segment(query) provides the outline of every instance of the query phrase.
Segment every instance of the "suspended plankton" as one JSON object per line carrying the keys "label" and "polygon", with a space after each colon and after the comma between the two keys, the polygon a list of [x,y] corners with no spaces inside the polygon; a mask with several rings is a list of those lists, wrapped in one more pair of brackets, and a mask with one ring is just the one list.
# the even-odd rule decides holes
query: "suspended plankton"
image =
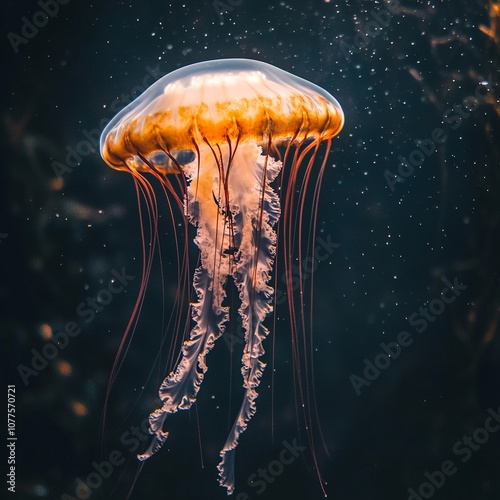
{"label": "suspended plankton", "polygon": [[[104,130],[100,142],[101,155],[110,167],[132,173],[139,194],[143,194],[153,225],[151,245],[145,245],[143,286],[148,275],[158,232],[153,228],[158,220],[156,198],[144,174],[149,173],[159,180],[169,200],[169,206],[181,205],[185,217],[196,229],[195,242],[200,251],[199,264],[192,279],[194,294],[190,297],[192,326],[184,341],[181,356],[161,385],[159,395],[162,405],[150,415],[151,445],[138,459],[150,458],[163,444],[168,437],[166,417],[194,405],[207,368],[207,355],[223,332],[229,317],[229,308],[223,305],[229,276],[239,292],[239,311],[245,333],[242,367],[244,398],[229,435],[220,453],[219,482],[231,494],[234,490],[235,451],[240,437],[256,410],[257,390],[265,365],[260,359],[264,352],[263,342],[269,332],[263,321],[273,308],[273,289],[270,284],[278,244],[275,226],[281,217],[279,252],[283,257],[285,275],[290,277],[294,258],[301,260],[314,249],[311,243],[304,245],[300,236],[304,227],[312,234],[315,228],[319,188],[333,137],[338,134],[344,123],[343,111],[335,98],[318,86],[266,63],[243,59],[224,59],[193,64],[164,76],[115,117]],[[294,298],[295,288],[288,281],[286,294],[290,313],[295,367],[301,370],[299,334],[305,335],[304,302],[302,297]],[[187,266],[183,259],[178,276],[181,282],[187,279]],[[322,160],[315,162],[321,144],[325,144]],[[310,397],[300,386],[299,391],[302,402]],[[180,290],[189,295],[189,286],[180,282]],[[303,294],[303,279],[300,275],[299,294]]]}

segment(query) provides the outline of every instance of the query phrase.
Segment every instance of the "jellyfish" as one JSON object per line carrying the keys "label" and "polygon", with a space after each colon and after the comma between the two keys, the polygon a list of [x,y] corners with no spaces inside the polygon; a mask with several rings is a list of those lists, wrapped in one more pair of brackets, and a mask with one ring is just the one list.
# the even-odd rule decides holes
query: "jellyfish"
{"label": "jellyfish", "polygon": [[[240,437],[255,413],[259,382],[265,368],[263,343],[270,330],[263,322],[274,307],[271,279],[278,245],[277,227],[282,241],[285,276],[292,272],[295,235],[305,225],[316,226],[319,188],[333,138],[342,128],[344,121],[342,108],[334,97],[317,85],[263,62],[245,59],[220,59],[192,64],[164,76],[112,119],[102,133],[100,144],[101,155],[109,166],[132,174],[138,191],[149,201],[148,210],[154,224],[158,221],[157,206],[145,177],[148,173],[158,179],[172,203],[181,206],[184,216],[196,229],[195,243],[199,249],[199,261],[192,278],[191,323],[178,360],[159,388],[160,407],[149,416],[150,446],[138,458],[143,462],[161,448],[168,436],[166,418],[180,410],[188,410],[194,403],[208,367],[207,355],[224,331],[229,318],[229,306],[224,305],[228,278],[232,279],[238,292],[240,304],[238,310],[245,333],[241,372],[244,392],[243,400],[220,455],[219,482],[231,495],[235,487],[235,453]],[[298,322],[304,322],[297,313],[291,284],[287,282],[287,298],[291,321],[292,340],[298,350]],[[320,166],[315,160],[321,144],[326,145]],[[311,205],[310,220],[303,220],[306,204]],[[150,260],[146,259],[144,274],[150,271]],[[313,185],[312,195],[306,196],[308,185]],[[151,248],[143,248],[150,258]],[[182,276],[186,276],[186,266],[182,266]],[[303,249],[299,244],[299,259]]]}

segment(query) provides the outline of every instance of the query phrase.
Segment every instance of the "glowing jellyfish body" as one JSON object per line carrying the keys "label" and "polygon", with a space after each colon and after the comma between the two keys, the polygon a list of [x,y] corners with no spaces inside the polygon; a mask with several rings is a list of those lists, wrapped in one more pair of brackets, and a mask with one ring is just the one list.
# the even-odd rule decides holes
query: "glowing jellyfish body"
{"label": "glowing jellyfish body", "polygon": [[[184,213],[197,229],[195,241],[200,250],[200,265],[194,272],[193,285],[198,300],[191,307],[193,326],[182,348],[182,354],[175,368],[164,380],[159,390],[162,406],[150,415],[150,429],[153,439],[147,451],[138,457],[146,460],[161,447],[169,433],[163,430],[166,417],[180,410],[189,409],[195,401],[207,368],[206,355],[223,332],[229,316],[227,307],[223,305],[227,280],[230,275],[236,284],[241,302],[239,310],[245,332],[245,344],[242,359],[244,398],[221,454],[219,481],[231,494],[234,489],[234,456],[239,437],[256,411],[257,388],[265,366],[260,358],[264,352],[263,341],[268,333],[264,320],[273,307],[273,289],[269,284],[276,252],[277,238],[274,227],[283,211],[283,232],[285,269],[289,274],[292,266],[293,214],[302,217],[305,202],[304,189],[297,195],[296,179],[300,177],[305,188],[311,179],[316,153],[321,142],[326,141],[327,146],[323,163],[315,174],[314,185],[319,186],[332,138],[342,129],[344,119],[342,110],[336,99],[318,86],[265,63],[242,59],[226,59],[193,64],[164,76],[110,122],[101,136],[101,155],[112,168],[131,172],[138,183],[145,183],[142,173],[151,172],[175,195],[175,190],[167,179],[170,174],[180,174],[181,195],[176,200],[184,205]],[[282,169],[280,197],[271,185]],[[288,283],[288,305],[293,313],[292,287]],[[187,151],[193,159],[185,164],[178,160]],[[314,189],[313,203],[317,209],[317,189]],[[292,336],[298,330],[292,326]],[[281,160],[280,147],[285,154]]]}

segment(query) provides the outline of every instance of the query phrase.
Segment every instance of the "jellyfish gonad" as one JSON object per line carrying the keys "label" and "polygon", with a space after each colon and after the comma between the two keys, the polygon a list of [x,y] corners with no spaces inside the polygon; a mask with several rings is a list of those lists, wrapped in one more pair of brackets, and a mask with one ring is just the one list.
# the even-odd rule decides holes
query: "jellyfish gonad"
{"label": "jellyfish gonad", "polygon": [[[191,301],[191,328],[177,363],[161,384],[159,395],[162,405],[150,415],[149,423],[152,439],[149,448],[137,458],[144,460],[150,457],[163,445],[168,435],[166,417],[180,410],[189,409],[195,402],[207,368],[207,355],[223,332],[229,317],[228,307],[223,304],[227,291],[228,276],[232,278],[239,294],[239,313],[245,333],[241,372],[243,379],[244,397],[228,437],[220,453],[219,481],[229,495],[235,490],[234,469],[235,451],[241,434],[256,411],[257,390],[265,365],[261,359],[264,352],[263,342],[269,332],[263,321],[273,308],[273,289],[270,285],[277,248],[276,223],[282,219],[279,229],[286,276],[291,274],[295,231],[305,224],[315,225],[319,187],[333,138],[341,130],[344,120],[342,109],[336,99],[323,89],[305,80],[265,63],[247,59],[227,59],[198,63],[177,70],[160,79],[114,118],[103,132],[101,139],[101,155],[110,167],[132,173],[139,192],[152,199],[144,174],[150,173],[160,181],[167,195],[182,207],[184,215],[196,228],[195,242],[200,252],[199,264],[192,279],[196,298]],[[297,317],[291,284],[286,283],[291,322],[297,323]],[[310,205],[312,216],[303,222],[306,200]],[[323,160],[315,161],[321,144],[325,144]],[[305,196],[309,183],[314,187],[312,196]],[[292,323],[292,341],[300,327]],[[295,338],[295,349],[300,345]]]}

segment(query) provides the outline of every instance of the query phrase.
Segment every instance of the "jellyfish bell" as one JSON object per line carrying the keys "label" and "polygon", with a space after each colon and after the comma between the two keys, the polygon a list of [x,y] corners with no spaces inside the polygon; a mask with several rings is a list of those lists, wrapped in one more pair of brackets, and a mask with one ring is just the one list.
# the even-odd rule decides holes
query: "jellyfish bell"
{"label": "jellyfish bell", "polygon": [[[161,78],[115,117],[103,131],[100,143],[101,155],[111,168],[131,172],[141,192],[148,192],[144,174],[152,173],[172,195],[196,230],[195,242],[200,251],[200,263],[193,276],[193,287],[197,296],[191,302],[192,329],[182,348],[182,356],[160,386],[159,395],[162,405],[150,415],[151,445],[138,459],[146,460],[161,447],[169,434],[164,429],[166,417],[182,409],[189,409],[195,401],[207,368],[206,356],[224,330],[229,317],[228,307],[223,305],[228,277],[232,277],[239,294],[239,310],[245,334],[241,373],[243,377],[244,397],[232,428],[220,454],[219,481],[229,494],[234,491],[234,457],[239,438],[256,410],[257,390],[265,365],[260,359],[264,352],[263,341],[269,332],[263,321],[273,308],[273,289],[270,284],[278,244],[275,226],[282,218],[282,241],[285,272],[290,276],[294,243],[294,223],[301,227],[306,202],[305,189],[311,182],[315,187],[310,203],[312,232],[316,223],[318,193],[332,138],[338,134],[344,124],[344,115],[338,101],[323,89],[303,79],[263,62],[244,59],[223,59],[194,64],[177,70]],[[291,283],[286,283],[294,350],[298,348],[298,335],[305,325],[303,305],[297,312]],[[316,155],[322,143],[327,145],[321,165],[315,168]],[[279,196],[273,186],[277,181],[280,187]],[[300,294],[304,288],[300,274]],[[301,398],[309,399],[309,395],[301,392]]]}
{"label": "jellyfish bell", "polygon": [[172,152],[195,149],[202,143],[225,143],[229,140],[253,141],[263,145],[270,139],[275,141],[313,137],[322,140],[334,137],[342,128],[344,119],[342,110],[337,100],[322,88],[294,75],[262,62],[243,59],[224,59],[198,63],[176,70],[160,79],[138,98],[113,118],[102,133],[100,144],[102,156],[111,167],[124,170],[123,160],[160,151]]}

